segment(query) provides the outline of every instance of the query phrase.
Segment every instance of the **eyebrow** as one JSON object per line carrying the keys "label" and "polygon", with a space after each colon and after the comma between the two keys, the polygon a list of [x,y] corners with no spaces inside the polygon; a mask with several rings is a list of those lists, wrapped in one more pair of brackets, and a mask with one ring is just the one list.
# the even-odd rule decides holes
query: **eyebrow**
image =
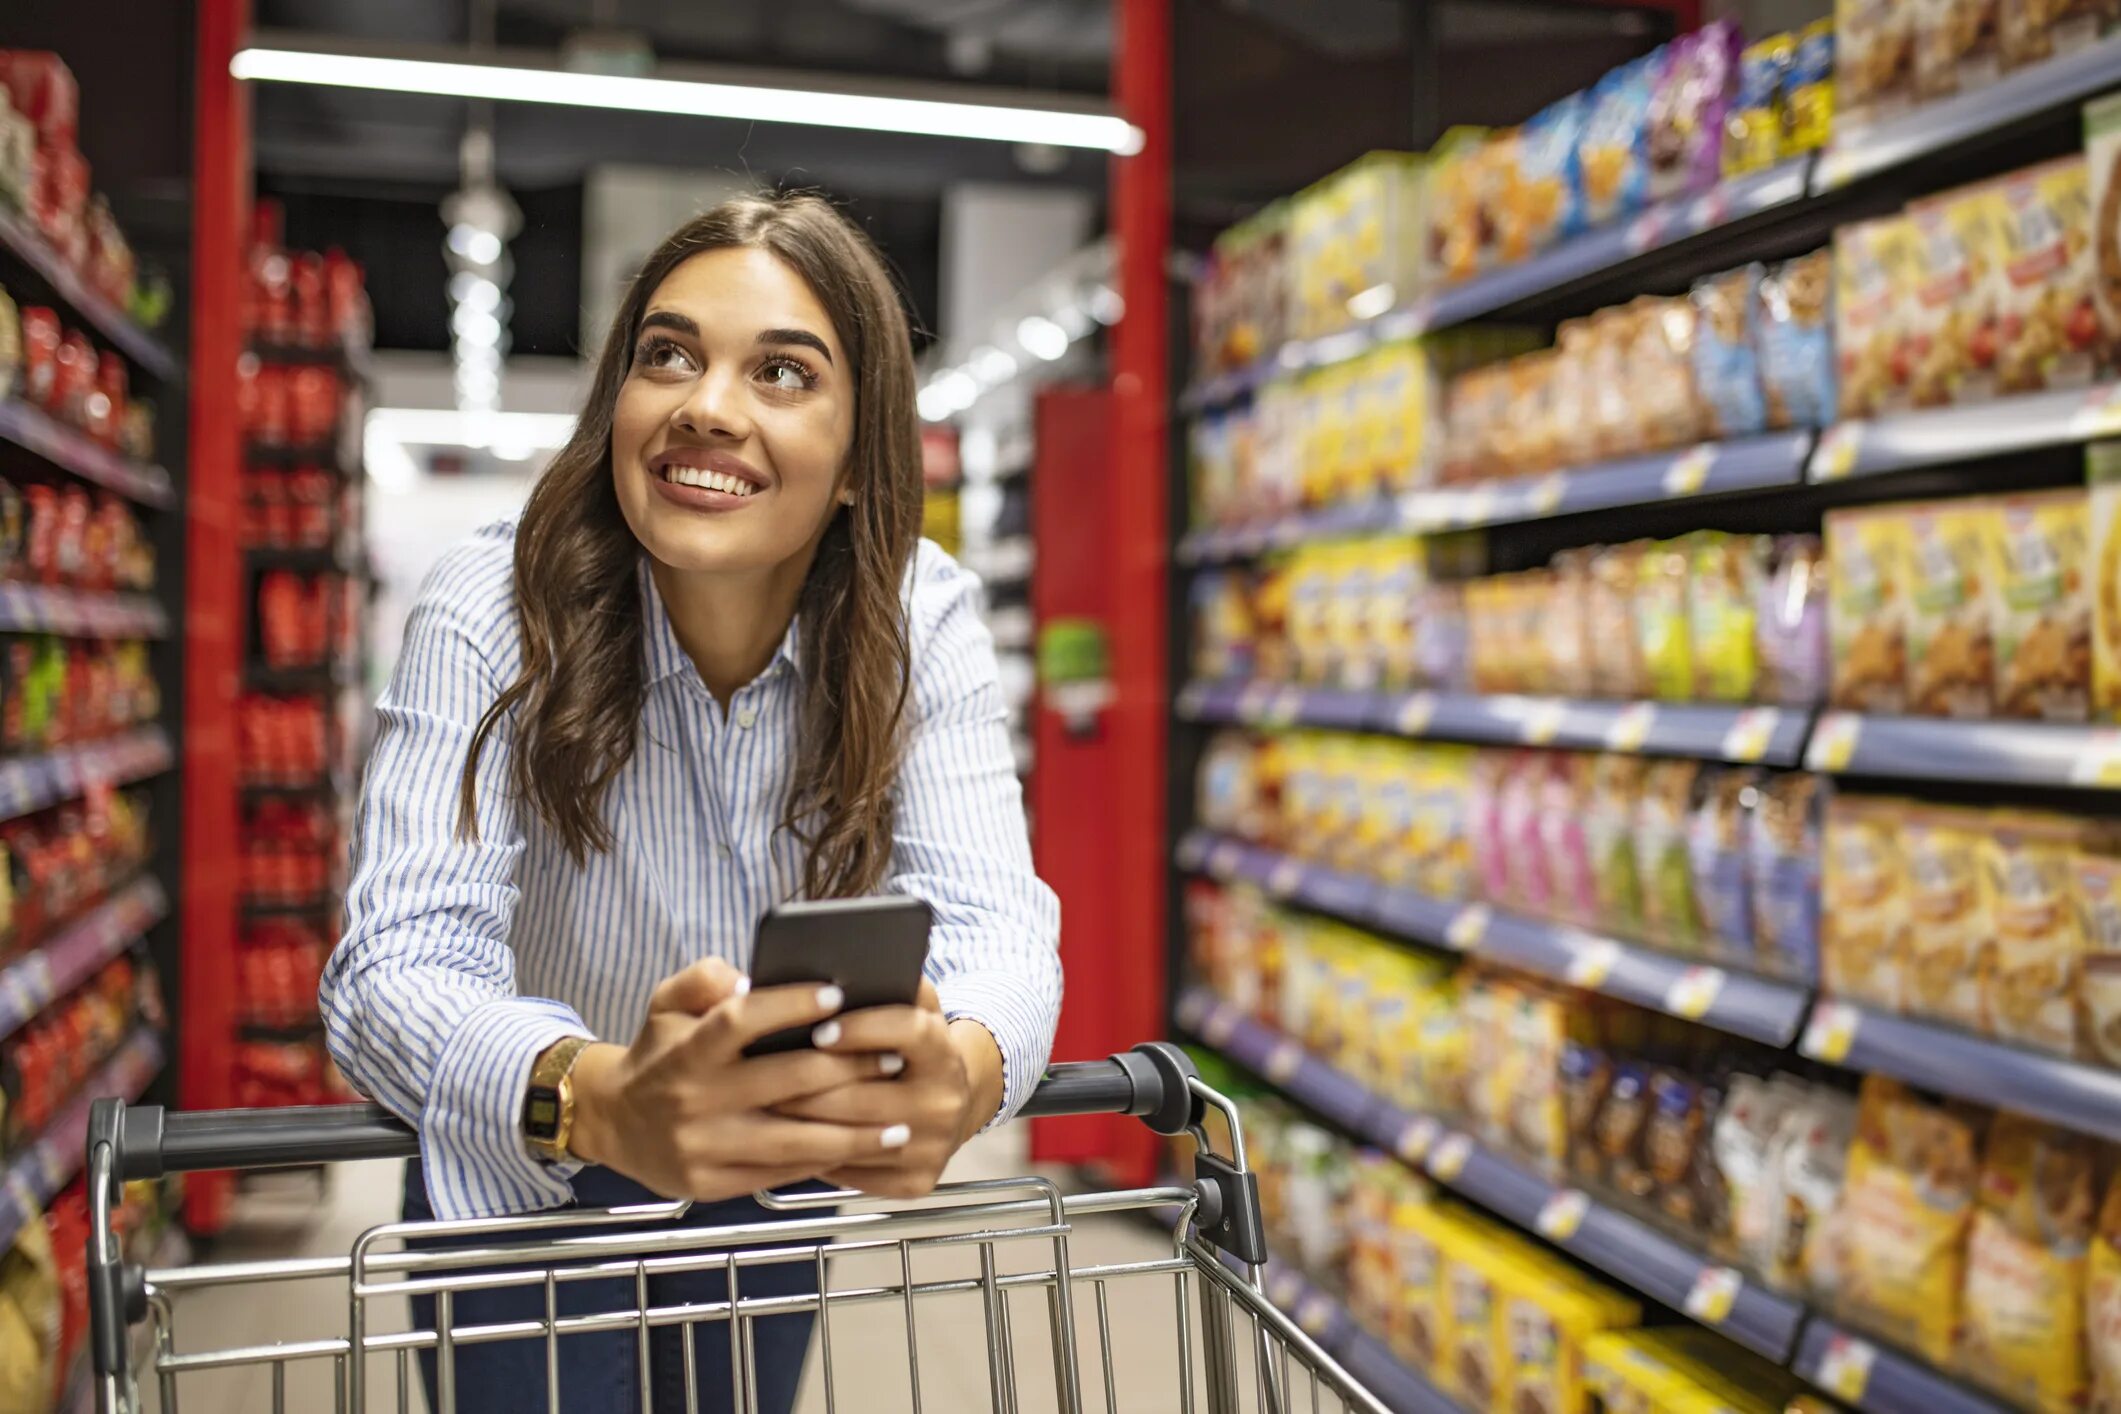
{"label": "eyebrow", "polygon": [[824,357],[828,364],[833,362],[831,352],[823,339],[809,331],[796,328],[774,328],[763,330],[757,335],[756,342],[759,346],[791,345],[811,348]]}
{"label": "eyebrow", "polygon": [[[808,330],[787,327],[764,329],[756,336],[755,344],[762,347],[779,346],[799,346],[813,349],[830,364],[834,362],[830,349],[822,338]],[[673,311],[656,310],[643,315],[640,329],[665,328],[695,338],[701,335],[700,325],[690,317]]]}

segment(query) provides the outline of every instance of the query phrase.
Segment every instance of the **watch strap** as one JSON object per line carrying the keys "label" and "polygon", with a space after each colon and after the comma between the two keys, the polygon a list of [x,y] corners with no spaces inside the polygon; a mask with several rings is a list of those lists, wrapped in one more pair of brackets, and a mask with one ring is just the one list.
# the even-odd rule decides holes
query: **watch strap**
{"label": "watch strap", "polygon": [[524,1136],[535,1154],[550,1163],[569,1159],[568,1147],[573,1117],[572,1069],[581,1052],[591,1044],[591,1037],[569,1036],[553,1044],[542,1053],[534,1067],[525,1095],[523,1114]]}

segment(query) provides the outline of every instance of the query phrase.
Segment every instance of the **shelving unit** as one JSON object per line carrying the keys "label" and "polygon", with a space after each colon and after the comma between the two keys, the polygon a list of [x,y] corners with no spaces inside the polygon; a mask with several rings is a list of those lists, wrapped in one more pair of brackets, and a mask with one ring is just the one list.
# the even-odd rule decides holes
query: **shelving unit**
{"label": "shelving unit", "polygon": [[82,1169],[85,1157],[90,1102],[93,1097],[117,1095],[137,1100],[160,1070],[164,1058],[162,1042],[154,1032],[142,1030],[133,1034],[78,1092],[74,1100],[31,1142],[14,1155],[0,1173],[0,1248],[9,1247],[32,1211],[41,1211]]}
{"label": "shelving unit", "polygon": [[170,902],[160,882],[145,876],[128,885],[0,969],[0,1040],[15,1032],[56,1000],[87,980],[167,915]]}

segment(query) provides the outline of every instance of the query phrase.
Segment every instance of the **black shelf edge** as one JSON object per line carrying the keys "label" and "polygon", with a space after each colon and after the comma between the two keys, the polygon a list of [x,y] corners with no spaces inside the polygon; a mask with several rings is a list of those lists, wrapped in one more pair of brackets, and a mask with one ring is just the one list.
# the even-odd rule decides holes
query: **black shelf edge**
{"label": "black shelf edge", "polygon": [[29,451],[56,468],[150,508],[167,509],[175,504],[175,491],[168,472],[160,466],[135,462],[114,452],[18,397],[0,398],[0,440]]}
{"label": "black shelf edge", "polygon": [[142,371],[161,383],[179,381],[183,368],[174,354],[155,336],[91,285],[18,213],[0,207],[0,246],[29,269],[66,305]]}

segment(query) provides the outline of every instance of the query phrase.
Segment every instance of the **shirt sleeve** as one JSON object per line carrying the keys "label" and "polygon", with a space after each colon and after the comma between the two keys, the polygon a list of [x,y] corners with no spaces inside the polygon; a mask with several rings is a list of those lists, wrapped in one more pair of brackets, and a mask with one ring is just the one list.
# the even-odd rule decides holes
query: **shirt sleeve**
{"label": "shirt sleeve", "polygon": [[345,932],[323,975],[319,998],[330,1054],[351,1083],[418,1129],[428,1198],[438,1219],[495,1216],[555,1207],[569,1200],[572,1165],[547,1165],[529,1150],[519,1123],[530,1071],[537,1055],[563,1036],[591,1034],[574,1010],[555,1002],[517,996],[508,930],[519,898],[514,872],[525,847],[507,774],[514,740],[506,722],[490,738],[477,771],[477,839],[457,837],[460,775],[477,722],[507,684],[495,661],[495,646],[513,640],[512,566],[505,542],[477,542],[450,553],[430,576],[409,616],[397,668],[378,706],[378,735],[365,778],[355,832]]}
{"label": "shirt sleeve", "polygon": [[935,915],[927,970],[949,1019],[976,1019],[994,1036],[1004,1064],[1004,1101],[989,1125],[1010,1119],[1029,1096],[1049,1061],[1062,998],[1058,898],[1035,874],[991,636],[979,615],[979,582],[939,552],[925,547],[916,569],[913,599],[914,719],[900,776],[891,888],[926,901]]}

